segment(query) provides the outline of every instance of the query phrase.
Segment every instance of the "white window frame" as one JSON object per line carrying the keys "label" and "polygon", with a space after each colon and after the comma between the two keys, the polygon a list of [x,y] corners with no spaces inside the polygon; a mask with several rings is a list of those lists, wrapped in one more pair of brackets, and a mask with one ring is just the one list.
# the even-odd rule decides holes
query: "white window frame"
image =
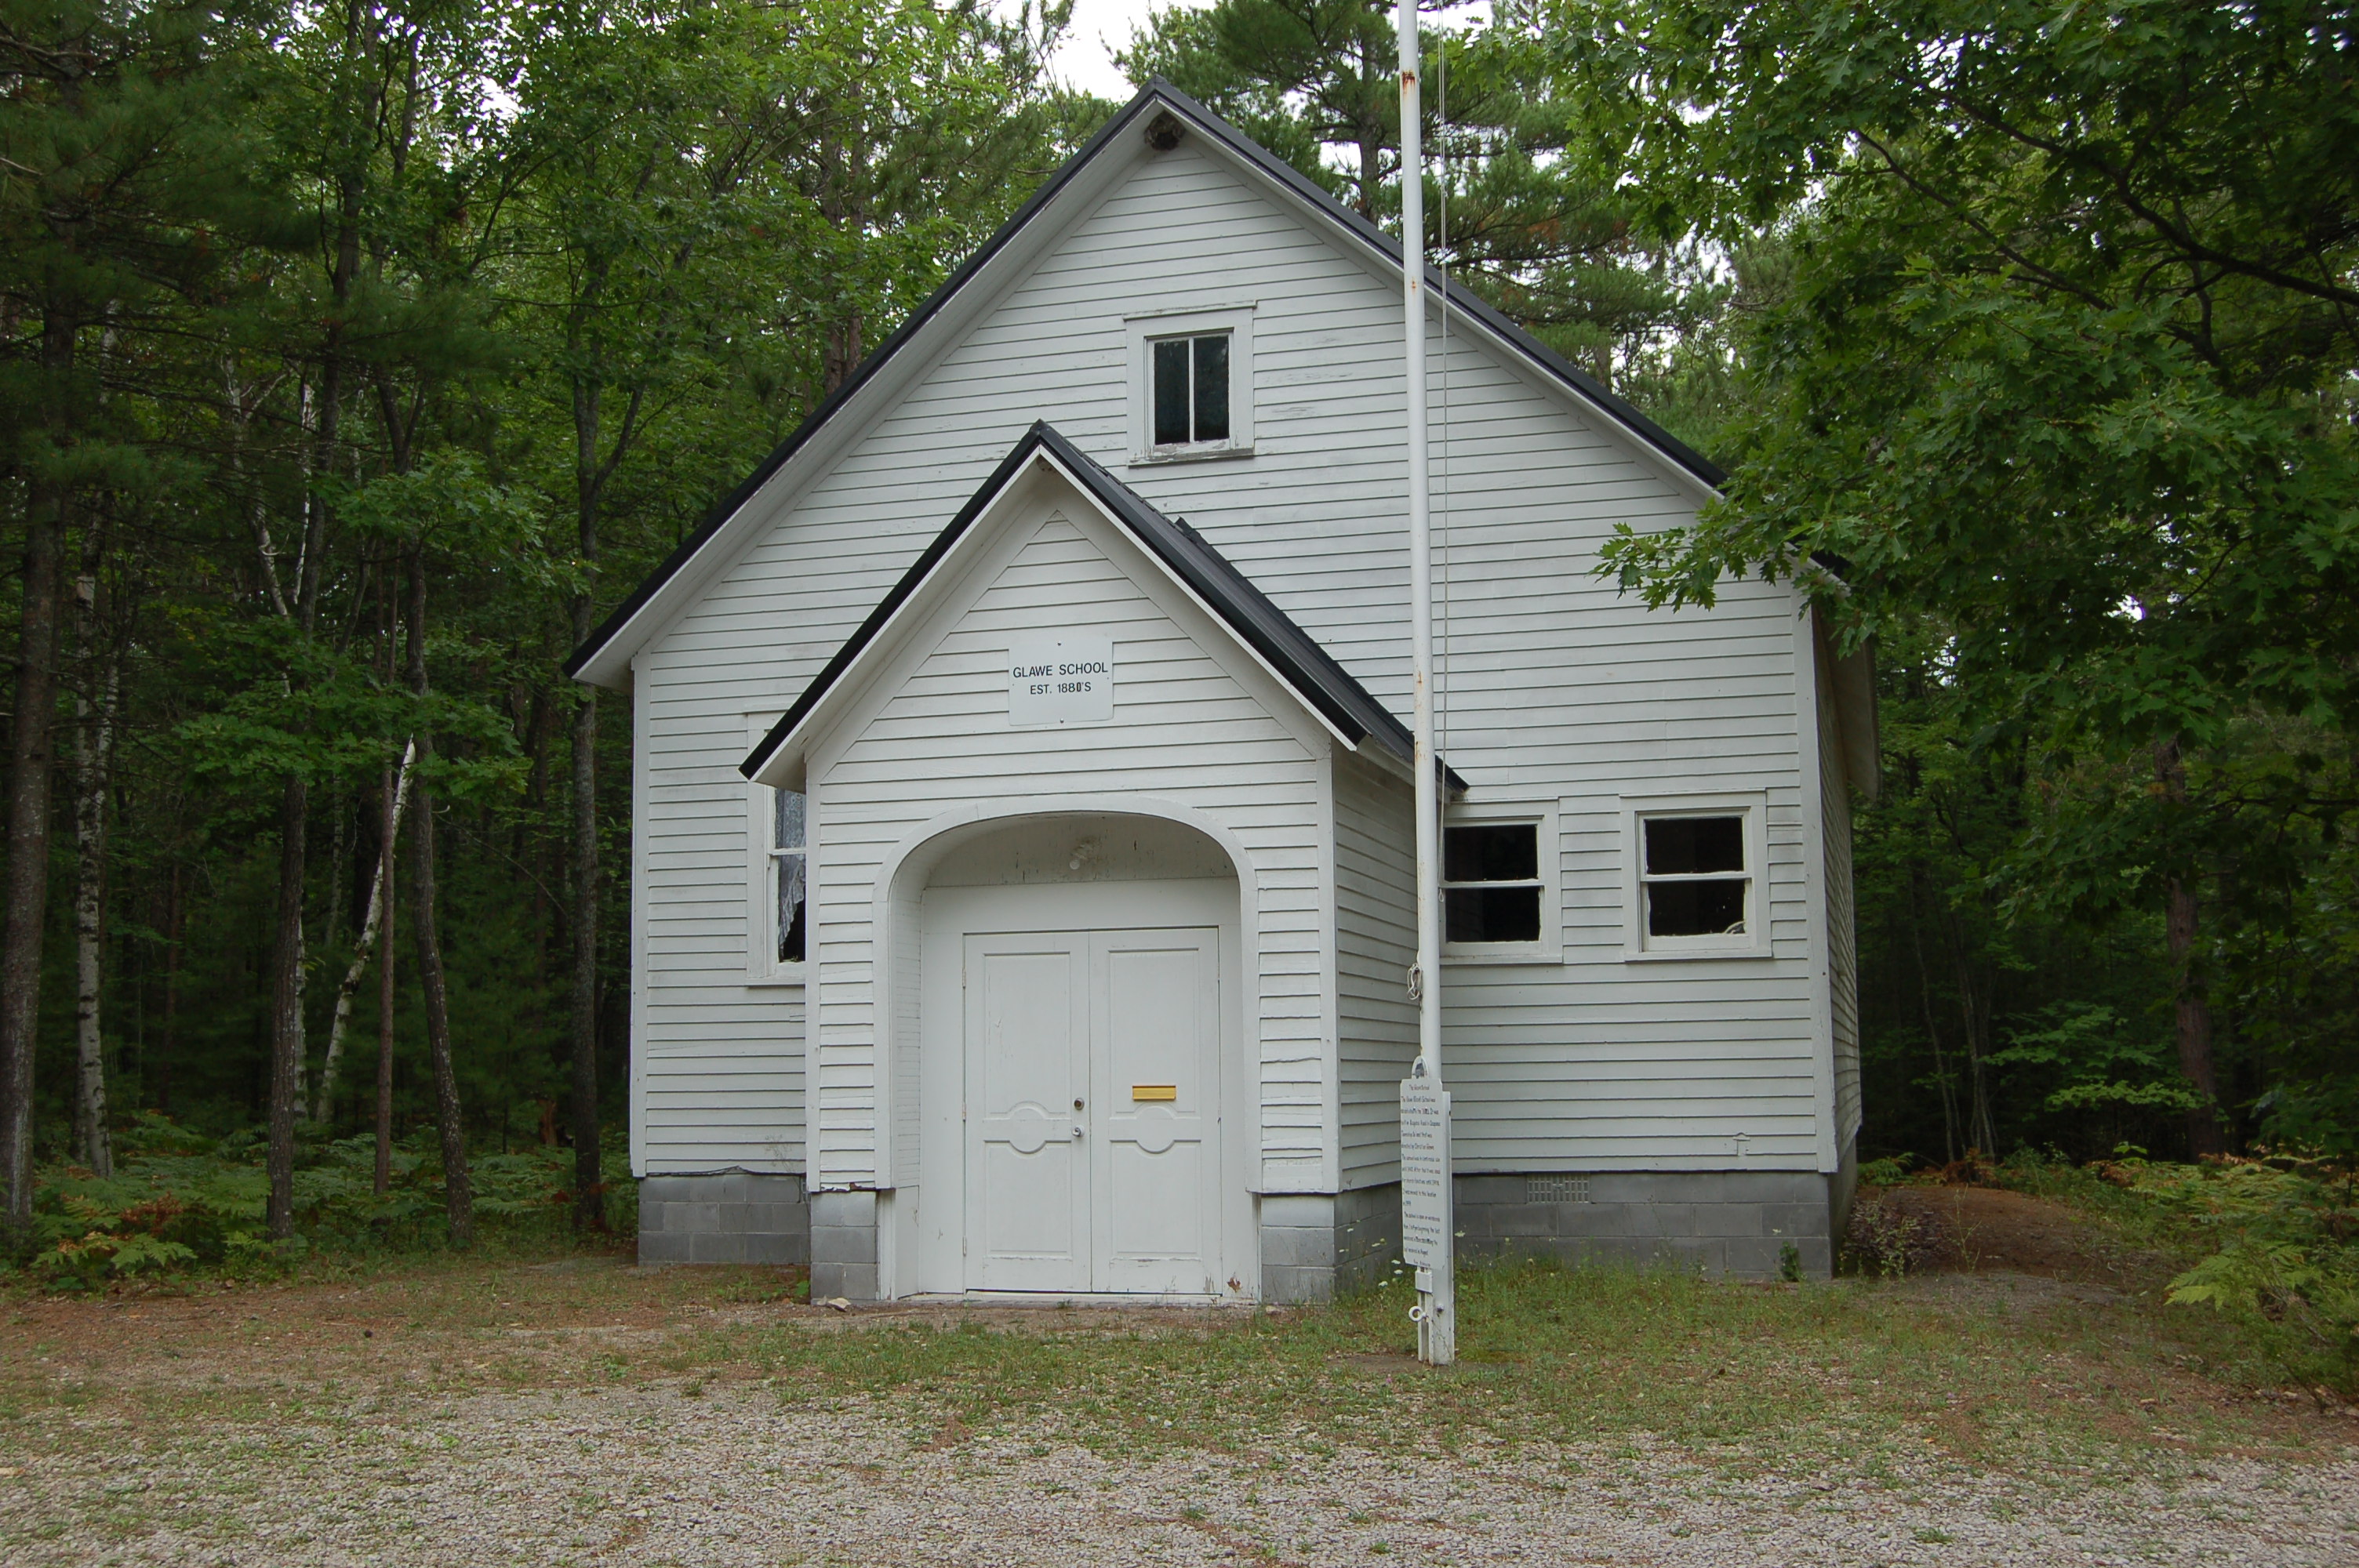
{"label": "white window frame", "polygon": [[[1554,800],[1463,800],[1445,806],[1442,829],[1487,825],[1527,824],[1534,826],[1540,898],[1540,932],[1537,942],[1459,943],[1444,940],[1442,954],[1444,964],[1531,964],[1561,962],[1562,897],[1560,876],[1562,854],[1559,803]],[[1446,935],[1446,902],[1442,916]]]}
{"label": "white window frame", "polygon": [[[1772,910],[1767,849],[1766,791],[1623,797],[1625,887],[1625,960],[1650,962],[1771,957],[1772,949],[1768,927]],[[1732,816],[1741,816],[1747,885],[1743,934],[1653,937],[1646,932],[1644,895],[1644,823],[1661,818]]]}
{"label": "white window frame", "polygon": [[[1134,466],[1251,457],[1254,450],[1254,305],[1242,303],[1144,313],[1125,318],[1130,461]],[[1152,442],[1152,343],[1160,341],[1215,334],[1226,333],[1230,340],[1230,431],[1226,440],[1161,447]]]}
{"label": "white window frame", "polygon": [[[812,856],[816,841],[816,810],[806,791],[803,857],[805,867],[806,920],[806,961],[793,964],[777,959],[777,902],[772,881],[775,856],[772,844],[775,789],[745,780],[746,801],[747,984],[772,986],[804,986],[810,967],[808,954],[813,934],[810,909]],[[776,716],[748,716],[747,752],[765,739]]]}

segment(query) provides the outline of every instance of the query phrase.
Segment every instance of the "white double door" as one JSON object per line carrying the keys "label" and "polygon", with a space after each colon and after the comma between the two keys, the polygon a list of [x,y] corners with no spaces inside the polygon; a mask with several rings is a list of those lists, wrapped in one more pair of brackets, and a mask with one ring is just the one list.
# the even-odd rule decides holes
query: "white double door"
{"label": "white double door", "polygon": [[966,1278],[969,1290],[1214,1294],[1220,1292],[1220,946],[1215,927],[963,935]]}

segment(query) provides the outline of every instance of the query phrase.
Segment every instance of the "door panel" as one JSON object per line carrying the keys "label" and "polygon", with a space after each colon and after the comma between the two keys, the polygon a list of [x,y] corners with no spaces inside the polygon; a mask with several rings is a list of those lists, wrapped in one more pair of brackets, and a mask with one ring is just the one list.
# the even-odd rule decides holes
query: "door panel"
{"label": "door panel", "polygon": [[1218,1151],[1220,972],[1216,928],[965,935],[968,1284],[970,1289],[1060,1292],[1217,1293],[1221,1291]]}
{"label": "door panel", "polygon": [[1092,1059],[1097,1107],[1093,1159],[1095,1289],[1116,1292],[1216,1292],[1220,1290],[1217,1168],[1219,969],[1216,931],[1207,929],[1099,933],[1092,938]]}
{"label": "door panel", "polygon": [[1088,942],[1084,935],[969,935],[965,940],[969,1161],[967,1189],[970,1287],[990,1290],[1064,1292],[1092,1289],[1087,1144],[1075,1137],[1089,1084]]}

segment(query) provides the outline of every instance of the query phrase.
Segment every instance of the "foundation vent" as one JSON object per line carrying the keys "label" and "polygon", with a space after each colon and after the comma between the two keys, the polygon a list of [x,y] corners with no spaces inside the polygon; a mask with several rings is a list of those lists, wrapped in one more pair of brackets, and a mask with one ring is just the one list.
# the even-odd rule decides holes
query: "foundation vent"
{"label": "foundation vent", "polygon": [[1590,1201],[1590,1178],[1584,1174],[1527,1175],[1527,1201],[1533,1203],[1585,1203]]}

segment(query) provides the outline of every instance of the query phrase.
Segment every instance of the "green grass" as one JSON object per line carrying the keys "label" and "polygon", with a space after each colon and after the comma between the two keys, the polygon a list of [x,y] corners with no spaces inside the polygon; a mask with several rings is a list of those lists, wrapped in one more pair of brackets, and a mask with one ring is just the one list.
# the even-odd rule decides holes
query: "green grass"
{"label": "green grass", "polygon": [[1408,1293],[1397,1286],[1328,1309],[1284,1314],[1223,1314],[1153,1327],[911,1323],[708,1331],[679,1341],[666,1369],[685,1378],[730,1365],[768,1380],[788,1402],[907,1404],[913,1437],[954,1419],[967,1429],[1057,1433],[1103,1449],[1194,1448],[1245,1454],[1307,1443],[1386,1446],[1592,1443],[1614,1435],[1666,1440],[1737,1469],[1891,1464],[1930,1454],[2099,1476],[2145,1465],[2161,1429],[2191,1448],[2255,1442],[2251,1421],[2190,1392],[2129,1311],[2067,1304],[1944,1303],[1911,1288],[1849,1281],[1779,1289],[1714,1283],[1675,1273],[1521,1265],[1466,1271],[1461,1285],[1461,1365],[1439,1374],[1408,1362]]}

